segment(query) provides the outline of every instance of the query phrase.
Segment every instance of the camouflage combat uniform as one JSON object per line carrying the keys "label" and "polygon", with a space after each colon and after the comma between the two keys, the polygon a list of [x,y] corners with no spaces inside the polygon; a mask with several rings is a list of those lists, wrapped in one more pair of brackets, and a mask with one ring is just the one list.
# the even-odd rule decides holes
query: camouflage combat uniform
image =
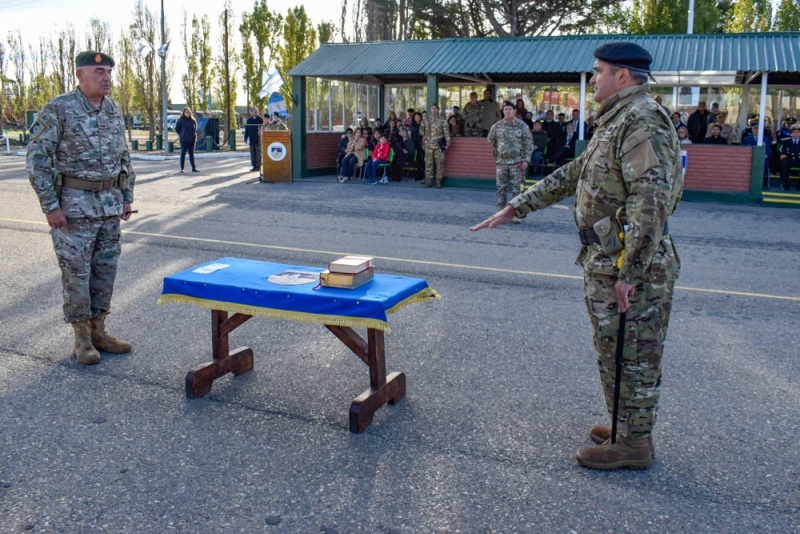
{"label": "camouflage combat uniform", "polygon": [[492,126],[487,140],[493,146],[496,163],[497,209],[504,209],[507,204],[507,193],[510,184],[512,198],[519,195],[521,183],[524,183],[523,171],[519,168],[522,161],[528,161],[533,151],[532,135],[529,128],[524,122],[517,118],[508,121],[504,118]]}
{"label": "camouflage combat uniform", "polygon": [[583,247],[576,262],[584,268],[585,301],[592,322],[600,372],[609,414],[612,414],[615,370],[615,350],[619,320],[615,283],[620,280],[637,285],[626,314],[626,331],[622,366],[620,406],[618,423],[621,435],[636,439],[650,436],[655,422],[661,382],[660,362],[670,315],[674,284],[680,269],[679,259],[666,227],[667,220],[676,208],[683,190],[683,177],[677,136],[668,116],[648,94],[648,83],[626,88],[611,96],[602,103],[595,122],[595,133],[585,151],[572,162],[562,167],[511,201],[519,217],[576,194],[574,214],[578,228],[587,229],[607,217],[614,218],[619,208],[624,207],[627,227],[622,251],[616,254],[606,254],[596,242]]}
{"label": "camouflage combat uniform", "polygon": [[489,130],[503,115],[499,104],[491,100],[484,99],[478,102],[481,110],[481,119],[479,125],[481,131],[481,135],[487,135]]}
{"label": "camouflage combat uniform", "polygon": [[288,130],[287,125],[281,120],[276,121],[271,121],[267,123],[262,126],[263,129],[269,131],[284,131]]}
{"label": "camouflage combat uniform", "polygon": [[440,188],[443,176],[445,156],[443,151],[440,148],[440,142],[441,138],[445,138],[447,146],[450,142],[450,135],[448,125],[445,119],[440,115],[435,118],[432,114],[424,120],[422,127],[422,134],[424,139],[425,165],[425,186],[429,187],[433,184],[434,176],[434,162],[435,164],[435,174],[436,186]]}
{"label": "camouflage combat uniform", "polygon": [[482,109],[479,102],[474,103],[470,101],[464,107],[462,114],[464,121],[464,135],[467,137],[480,137],[482,133],[481,127],[482,115]]}
{"label": "camouflage combat uniform", "polygon": [[[27,151],[27,166],[30,182],[38,197],[43,212],[48,213],[60,208],[67,220],[67,228],[52,228],[50,232],[61,271],[64,302],[63,309],[65,321],[71,323],[85,320],[109,311],[120,250],[120,219],[123,212],[123,202],[132,203],[135,176],[130,165],[130,156],[125,140],[124,120],[120,108],[106,96],[99,109],[95,109],[78,88],[48,101],[31,128],[31,139]],[[63,187],[58,198],[55,187],[56,174],[92,182],[104,182],[117,179],[122,171],[127,172],[127,178],[107,190],[95,192]]]}

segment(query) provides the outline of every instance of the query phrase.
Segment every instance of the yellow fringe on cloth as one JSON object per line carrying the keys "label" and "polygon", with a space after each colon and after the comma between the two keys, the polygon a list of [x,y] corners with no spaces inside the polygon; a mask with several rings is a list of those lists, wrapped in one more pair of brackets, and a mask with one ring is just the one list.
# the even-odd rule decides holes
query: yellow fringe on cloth
{"label": "yellow fringe on cloth", "polygon": [[[159,305],[170,303],[197,305],[208,309],[224,311],[231,313],[239,313],[252,316],[257,316],[303,322],[315,324],[370,328],[380,330],[386,333],[392,332],[387,322],[378,319],[308,313],[273,309],[269,308],[242,305],[229,302],[204,299],[175,294],[164,294],[158,300]],[[405,299],[388,310],[387,313],[393,313],[411,303],[424,301],[432,298],[439,299],[439,295],[432,288],[427,288]]]}

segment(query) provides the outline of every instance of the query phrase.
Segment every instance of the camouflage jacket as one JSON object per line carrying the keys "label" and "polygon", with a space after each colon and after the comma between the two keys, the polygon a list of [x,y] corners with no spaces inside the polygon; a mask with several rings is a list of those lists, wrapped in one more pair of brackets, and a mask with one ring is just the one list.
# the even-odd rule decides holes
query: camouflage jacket
{"label": "camouflage jacket", "polygon": [[[42,209],[45,213],[61,208],[66,217],[101,217],[122,215],[123,202],[133,202],[133,191],[135,176],[130,163],[130,156],[125,139],[125,128],[122,111],[108,96],[104,98],[99,109],[94,108],[78,88],[70,92],[54,98],[44,106],[31,128],[31,140],[27,148],[27,169],[30,182],[38,197]],[[98,182],[116,179],[124,169],[127,173],[127,179],[117,187],[96,193],[63,187],[60,200],[57,196],[54,181],[57,174]]]}
{"label": "camouflage jacket", "polygon": [[269,131],[274,131],[278,130],[283,131],[289,130],[287,126],[281,119],[277,121],[270,121],[262,126],[263,129]]}
{"label": "camouflage jacket", "polygon": [[479,127],[484,130],[489,130],[493,124],[502,118],[502,113],[499,104],[491,100],[484,100],[478,101],[481,108],[481,120],[479,124]]}
{"label": "camouflage jacket", "polygon": [[[465,126],[471,128],[477,128],[480,126],[482,119],[482,108],[479,102],[473,103],[470,100],[464,107],[462,113]],[[475,124],[472,126],[469,124]]]}
{"label": "camouflage jacket", "polygon": [[574,215],[578,228],[592,228],[595,223],[607,217],[614,219],[618,209],[624,207],[627,227],[622,254],[621,270],[617,268],[618,254],[608,256],[597,243],[584,246],[576,262],[590,272],[615,276],[630,283],[657,282],[678,274],[679,264],[670,236],[664,233],[666,222],[677,206],[683,190],[683,182],[679,146],[675,129],[665,112],[648,94],[648,83],[629,87],[611,96],[602,104],[595,122],[595,132],[584,152],[572,162],[562,167],[511,201],[519,217],[576,194]]}
{"label": "camouflage jacket", "polygon": [[522,120],[515,118],[510,122],[502,119],[493,125],[488,135],[487,141],[494,147],[494,155],[497,164],[511,165],[530,160],[533,150],[533,145],[532,136],[529,128]]}
{"label": "camouflage jacket", "polygon": [[449,127],[444,117],[441,116],[435,117],[431,115],[424,120],[421,128],[425,146],[428,148],[433,148],[438,147],[439,140],[444,136],[449,146],[450,140],[450,136]]}

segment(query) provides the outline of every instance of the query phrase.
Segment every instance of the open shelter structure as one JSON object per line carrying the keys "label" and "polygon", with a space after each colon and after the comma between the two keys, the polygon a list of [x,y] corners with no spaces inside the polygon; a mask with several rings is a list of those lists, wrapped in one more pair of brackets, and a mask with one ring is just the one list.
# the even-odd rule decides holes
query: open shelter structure
{"label": "open shelter structure", "polygon": [[[795,113],[800,75],[800,32],[772,33],[668,35],[596,35],[574,36],[446,39],[418,41],[388,41],[342,44],[325,44],[289,72],[293,80],[294,117],[292,132],[294,178],[336,173],[334,167],[339,137],[361,117],[386,119],[388,111],[407,101],[427,108],[435,102],[444,110],[451,101],[461,106],[468,100],[454,88],[490,89],[494,95],[503,86],[509,91],[502,97],[513,100],[526,91],[511,94],[510,86],[543,91],[545,107],[554,103],[566,110],[579,109],[581,117],[579,139],[584,137],[583,124],[592,108],[597,108],[586,88],[594,66],[593,51],[602,44],[627,40],[641,45],[653,55],[651,92],[662,95],[672,109],[683,107],[688,111],[700,100],[710,100],[722,90],[729,91],[738,111],[735,126],[737,140],[752,114],[763,118],[771,111],[779,128],[783,115]],[[758,132],[758,146],[691,145],[686,148],[686,198],[756,204],[764,199],[762,184],[765,160],[763,129]],[[492,184],[495,172],[491,148],[484,138],[454,138],[445,163],[445,180],[451,184]],[[577,98],[567,101],[557,96],[559,86],[575,86]],[[415,87],[415,94],[405,100],[395,98],[403,88]]]}

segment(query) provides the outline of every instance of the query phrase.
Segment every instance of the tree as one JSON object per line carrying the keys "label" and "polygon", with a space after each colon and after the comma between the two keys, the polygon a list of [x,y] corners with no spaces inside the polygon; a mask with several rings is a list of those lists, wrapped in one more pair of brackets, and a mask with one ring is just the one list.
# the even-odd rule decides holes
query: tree
{"label": "tree", "polygon": [[211,91],[213,71],[213,57],[210,43],[211,41],[210,22],[207,15],[204,15],[200,21],[193,17],[193,46],[195,50],[194,54],[198,57],[198,64],[199,68],[198,77],[200,96],[200,108],[205,111],[208,111],[212,104],[211,95]]}
{"label": "tree", "polygon": [[488,20],[496,34],[502,37],[510,36],[545,35],[551,35],[557,31],[561,33],[580,33],[585,32],[585,28],[593,21],[599,11],[615,2],[615,0],[596,0],[589,2],[582,0],[483,0],[483,6]]}
{"label": "tree", "polygon": [[736,0],[732,8],[726,27],[726,31],[733,33],[752,32],[762,32],[769,31],[772,25],[772,5],[770,0]]}
{"label": "tree", "polygon": [[75,57],[77,53],[77,43],[74,28],[68,23],[66,29],[59,31],[56,36],[51,57],[52,63],[52,68],[55,74],[58,84],[58,94],[65,93],[74,87],[77,82],[75,75]]}
{"label": "tree", "polygon": [[324,21],[317,26],[317,32],[320,46],[321,45],[334,41],[333,40],[335,32],[335,27],[333,22],[328,21]]}
{"label": "tree", "polygon": [[773,28],[776,31],[796,31],[800,30],[800,3],[796,0],[781,0],[776,13]]}
{"label": "tree", "polygon": [[[198,59],[196,52],[196,41],[189,25],[188,18],[186,11],[184,9],[181,30],[181,36],[182,46],[186,62],[187,73],[183,75],[181,80],[182,84],[183,94],[187,107],[196,110],[199,97],[199,82],[197,78],[197,74],[199,70]],[[192,28],[196,27],[197,18],[194,16],[192,22]]]}
{"label": "tree", "polygon": [[[147,114],[148,118],[150,139],[154,139],[156,132],[156,112],[160,106],[157,96],[158,77],[156,73],[156,66],[157,54],[152,50],[145,55],[136,57],[132,64],[132,68],[135,91],[134,103]],[[134,42],[145,42],[152,47],[156,42],[156,24],[155,15],[144,5],[143,0],[137,0],[134,9],[134,21],[131,26],[131,37]]]}
{"label": "tree", "polygon": [[[689,0],[634,0],[631,10],[629,24],[626,33],[639,34],[674,34],[687,33],[688,27],[688,18]],[[721,17],[720,7],[717,0],[696,0],[695,5],[693,33],[713,33],[721,31],[720,21]]]}
{"label": "tree", "polygon": [[89,50],[107,53],[111,51],[113,47],[112,45],[113,37],[108,23],[96,18],[91,18],[90,23],[91,33],[87,37],[87,45]]}
{"label": "tree", "polygon": [[25,69],[27,58],[20,30],[17,30],[16,36],[9,33],[7,39],[9,60],[14,69],[14,77],[9,80],[9,97],[12,116],[13,120],[25,128],[25,113],[27,110],[27,94],[26,73]]}
{"label": "tree", "polygon": [[263,74],[277,58],[283,23],[283,17],[276,12],[270,11],[265,0],[261,0],[256,2],[251,13],[243,14],[240,30],[243,40],[242,62],[244,69],[245,91],[248,98],[248,103],[258,104],[263,107],[259,94],[263,81]]}
{"label": "tree", "polygon": [[220,42],[220,55],[218,59],[218,67],[221,74],[218,78],[219,87],[225,120],[224,137],[224,143],[228,142],[229,130],[234,126],[236,92],[238,86],[236,72],[238,68],[237,58],[234,52],[234,44],[233,37],[235,28],[234,23],[234,14],[230,6],[230,0],[226,0],[224,10],[220,16],[221,37]]}
{"label": "tree", "polygon": [[6,110],[8,105],[7,86],[6,72],[7,68],[7,63],[6,50],[4,44],[0,41],[0,135],[2,135],[6,116]]}
{"label": "tree", "polygon": [[133,41],[131,37],[121,32],[122,37],[115,48],[116,61],[113,90],[113,97],[119,106],[125,118],[128,131],[128,136],[129,142],[132,138],[132,125],[133,105],[135,90],[135,85],[134,66],[136,58]]}
{"label": "tree", "polygon": [[[305,11],[305,7],[301,6],[289,9],[286,16],[284,27],[284,44],[279,50],[280,62],[279,67],[283,75],[303,60],[317,48],[317,33]],[[284,77],[286,94],[293,95],[291,78]],[[291,98],[287,100],[287,107],[291,107],[292,100]]]}

